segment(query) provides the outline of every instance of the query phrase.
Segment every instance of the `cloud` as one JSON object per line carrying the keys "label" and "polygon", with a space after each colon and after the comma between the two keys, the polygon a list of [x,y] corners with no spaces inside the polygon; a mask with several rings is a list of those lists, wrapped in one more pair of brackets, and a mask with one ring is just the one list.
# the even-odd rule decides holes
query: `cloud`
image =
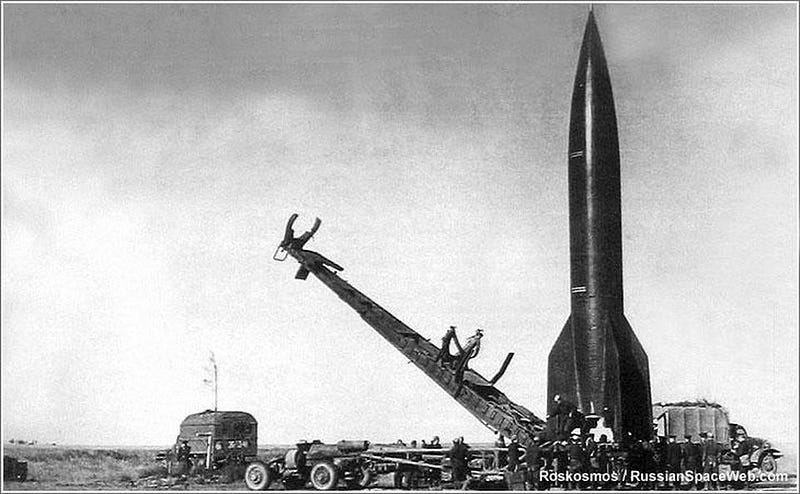
{"label": "cloud", "polygon": [[[491,375],[509,350],[518,354],[501,387],[515,400],[543,412],[547,351],[569,313],[565,150],[569,92],[584,10],[540,6],[322,8],[189,6],[9,6],[4,104],[2,262],[3,304],[3,412],[5,430],[72,441],[165,443],[185,415],[210,405],[202,368],[210,348],[221,365],[221,406],[249,410],[273,428],[265,443],[325,434],[393,440],[407,433],[489,434],[440,392],[319,283],[291,280],[295,267],[270,260],[290,212],[301,212],[302,229],[320,215],[324,226],[311,246],[346,266],[343,276],[434,342],[451,323],[466,331],[483,326],[490,336],[476,368]],[[762,365],[742,382],[704,373],[709,358],[719,370],[737,367],[741,346],[752,351],[754,361],[780,361],[778,373],[797,370],[787,351],[796,349],[797,293],[796,226],[796,136],[785,130],[798,116],[777,105],[791,72],[752,77],[752,89],[739,89],[736,67],[766,53],[745,36],[741,54],[717,59],[698,47],[690,63],[677,63],[686,50],[663,47],[651,66],[623,62],[649,53],[633,43],[625,50],[608,35],[622,30],[617,13],[650,11],[612,6],[601,24],[608,54],[624,72],[614,72],[623,156],[626,300],[629,319],[651,357],[654,399],[691,399],[710,391],[767,436],[786,420],[784,410],[762,413],[754,397],[776,377],[776,370]],[[667,9],[641,21],[651,27],[666,18],[679,27],[685,17]],[[52,418],[77,410],[83,422],[53,425]],[[673,35],[696,48],[702,33]],[[713,80],[703,64],[718,59]],[[751,22],[731,14],[730,28]],[[773,30],[774,41],[784,40],[787,32]],[[768,326],[772,306],[778,322]],[[730,327],[739,338],[722,336]]]}

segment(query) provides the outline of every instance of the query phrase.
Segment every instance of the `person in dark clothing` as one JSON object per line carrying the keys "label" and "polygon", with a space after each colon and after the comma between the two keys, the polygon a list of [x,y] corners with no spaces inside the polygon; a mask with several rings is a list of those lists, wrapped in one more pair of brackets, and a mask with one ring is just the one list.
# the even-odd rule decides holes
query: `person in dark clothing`
{"label": "person in dark clothing", "polygon": [[[555,465],[554,449],[556,445],[553,443],[545,444],[541,442],[542,440],[540,436],[540,470],[541,472],[545,471],[549,473],[554,471]],[[538,488],[541,490],[550,490],[551,482],[549,478],[540,476],[542,475],[540,472],[539,484]]]}
{"label": "person in dark clothing", "polygon": [[461,483],[460,487],[461,491],[467,489],[469,482],[469,470],[468,466],[469,452],[468,446],[464,443],[463,438],[460,437],[453,440],[453,445],[448,454],[451,464],[454,485]]}
{"label": "person in dark clothing", "polygon": [[[553,451],[554,469],[558,476],[557,478],[563,478],[568,469],[568,460],[569,460],[567,448],[567,441],[557,441],[553,447]],[[566,481],[557,480],[555,485],[562,487],[566,487]]]}
{"label": "person in dark clothing", "polygon": [[[666,458],[667,472],[676,475],[681,472],[682,454],[682,448],[676,441],[676,435],[670,435],[666,447]],[[679,488],[680,484],[679,477],[676,476],[673,483],[673,488]]]}
{"label": "person in dark clothing", "polygon": [[480,350],[483,333],[483,329],[477,329],[475,334],[467,339],[462,351],[461,351],[457,361],[457,365],[455,370],[457,382],[461,382],[469,361],[477,356]]}
{"label": "person in dark clothing", "polygon": [[494,460],[494,468],[499,470],[505,467],[507,463],[507,452],[503,450],[507,447],[504,435],[498,432],[497,438],[494,444],[494,448],[503,449],[499,451],[495,451]]}
{"label": "person in dark clothing", "polygon": [[183,466],[183,474],[190,474],[192,466],[191,455],[191,448],[189,445],[187,440],[183,440],[177,451],[176,458],[179,464]]}
{"label": "person in dark clothing", "polygon": [[440,443],[440,439],[439,436],[434,436],[431,441],[430,443],[425,443],[423,440],[423,444],[422,446],[423,448],[434,449],[441,449],[442,447]]}
{"label": "person in dark clothing", "polygon": [[[701,458],[704,475],[709,475],[718,473],[718,468],[721,451],[720,445],[715,440],[713,434],[704,432],[700,434],[704,441],[701,448]],[[718,483],[715,481],[711,481],[701,487],[704,488],[714,489],[718,488]]]}
{"label": "person in dark clothing", "polygon": [[[667,473],[668,469],[666,459],[666,447],[667,443],[665,438],[663,436],[658,438],[654,446],[654,450],[656,458],[657,471],[662,474]],[[665,482],[660,482],[657,487],[666,487],[668,484]]]}
{"label": "person in dark clothing", "polygon": [[443,364],[447,364],[456,359],[450,352],[450,342],[452,341],[456,346],[458,353],[461,353],[463,350],[455,334],[456,327],[451,325],[448,331],[447,331],[442,339],[442,345],[435,360]]}
{"label": "person in dark clothing", "polygon": [[653,479],[645,482],[645,488],[649,490],[657,488],[657,483],[654,476],[658,471],[658,465],[656,456],[654,443],[650,441],[642,441],[643,457],[643,465],[644,471],[648,476],[648,478],[652,477]]}
{"label": "person in dark clothing", "polygon": [[585,416],[576,408],[571,410],[567,417],[567,421],[565,427],[567,431],[572,431],[576,429],[580,430],[581,434],[587,433],[586,423]]}
{"label": "person in dark clothing", "polygon": [[598,471],[602,474],[609,474],[606,480],[602,482],[600,487],[603,489],[610,489],[614,484],[610,476],[610,475],[614,470],[613,460],[611,452],[613,446],[611,442],[609,442],[607,435],[601,433],[597,443],[597,455]]}
{"label": "person in dark clothing", "polygon": [[604,407],[601,415],[602,415],[605,427],[613,429],[614,427],[614,419],[615,419],[613,411],[609,407]]}
{"label": "person in dark clothing", "polygon": [[[627,466],[629,471],[643,472],[643,460],[644,456],[641,441],[634,441],[628,449]],[[638,487],[643,489],[644,485],[639,485]]]}
{"label": "person in dark clothing", "polygon": [[683,446],[684,471],[699,472],[702,461],[702,446],[699,444],[691,441],[693,437],[690,433],[685,436],[686,441]]}
{"label": "person in dark clothing", "polygon": [[[599,472],[598,449],[598,445],[594,440],[592,435],[587,435],[584,445],[587,471],[591,473]],[[591,483],[592,488],[597,488],[601,484],[594,478]]]}
{"label": "person in dark clothing", "polygon": [[556,436],[560,439],[566,439],[572,429],[569,427],[571,422],[572,422],[570,418],[577,409],[575,405],[562,397],[558,393],[554,397],[554,402],[555,404],[552,411],[547,417],[548,419],[552,418],[555,420]]}
{"label": "person in dark clothing", "polygon": [[531,443],[527,447],[525,451],[524,458],[527,473],[526,476],[526,490],[540,490],[540,485],[539,478],[542,465],[543,454],[540,444],[541,441],[539,436],[534,436]]}
{"label": "person in dark clothing", "polygon": [[571,477],[568,483],[567,488],[571,490],[581,488],[580,483],[574,478],[585,471],[585,456],[579,433],[576,431],[571,435],[571,439],[566,448],[568,459],[568,465],[567,470]]}
{"label": "person in dark clothing", "polygon": [[[686,434],[685,437],[686,441],[683,445],[683,468],[684,472],[690,472],[695,475],[701,471],[702,457],[702,445],[692,442],[692,434]],[[689,486],[690,490],[694,485],[694,481],[690,481]]]}
{"label": "person in dark clothing", "polygon": [[[421,454],[417,452],[413,453],[409,453],[409,459],[419,461],[422,459]],[[419,449],[418,443],[416,440],[412,440],[409,445],[409,448],[413,450]]]}
{"label": "person in dark clothing", "polygon": [[609,445],[607,436],[604,434],[599,437],[596,448],[597,450],[597,456],[598,470],[601,474],[606,473],[610,473],[609,449],[610,445]]}
{"label": "person in dark clothing", "polygon": [[517,436],[512,436],[511,441],[508,446],[507,451],[507,468],[509,472],[514,472],[518,471],[520,463],[521,451]]}

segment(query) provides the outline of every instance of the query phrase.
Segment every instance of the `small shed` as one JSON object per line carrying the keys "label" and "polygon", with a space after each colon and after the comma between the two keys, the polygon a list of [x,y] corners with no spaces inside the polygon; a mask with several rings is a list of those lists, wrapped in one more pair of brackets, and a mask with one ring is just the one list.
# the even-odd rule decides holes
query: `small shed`
{"label": "small shed", "polygon": [[224,451],[239,450],[246,456],[255,456],[257,449],[257,421],[251,414],[239,411],[223,411],[205,410],[205,411],[187,416],[180,424],[180,432],[176,442],[176,447],[180,446],[182,441],[187,441],[193,453],[205,453],[210,443],[215,456]]}

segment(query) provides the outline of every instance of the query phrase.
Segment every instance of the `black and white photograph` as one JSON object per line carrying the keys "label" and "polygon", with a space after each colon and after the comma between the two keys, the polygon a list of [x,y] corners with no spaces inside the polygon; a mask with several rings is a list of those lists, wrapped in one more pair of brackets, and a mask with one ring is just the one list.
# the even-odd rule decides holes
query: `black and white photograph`
{"label": "black and white photograph", "polygon": [[0,292],[3,491],[197,491],[668,490],[797,491],[800,298],[798,111],[798,6],[797,2],[3,2]]}

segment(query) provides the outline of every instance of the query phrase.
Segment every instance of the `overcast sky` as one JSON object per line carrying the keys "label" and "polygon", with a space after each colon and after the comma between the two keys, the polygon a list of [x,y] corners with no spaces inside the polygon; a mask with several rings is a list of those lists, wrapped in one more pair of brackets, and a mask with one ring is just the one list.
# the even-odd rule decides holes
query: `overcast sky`
{"label": "overcast sky", "polygon": [[[213,405],[203,368],[212,350],[220,367],[220,408],[250,411],[260,422],[260,443],[350,439],[384,440],[463,436],[473,443],[493,436],[315,279],[293,280],[296,264],[271,260],[291,212],[301,213],[296,228],[303,232],[319,215],[323,226],[309,246],[344,266],[343,277],[434,342],[453,324],[465,335],[484,327],[483,351],[471,366],[490,377],[510,350],[517,355],[499,386],[511,399],[544,416],[547,355],[569,314],[567,139],[570,96],[587,9],[586,5],[86,5],[4,4],[2,188],[2,421],[4,437],[78,444],[169,444],[184,416]],[[594,6],[614,86],[621,146],[625,305],[627,317],[649,356],[653,402],[705,398],[721,402],[752,433],[777,441],[797,438],[798,302],[798,130],[796,5],[608,5]]]}

